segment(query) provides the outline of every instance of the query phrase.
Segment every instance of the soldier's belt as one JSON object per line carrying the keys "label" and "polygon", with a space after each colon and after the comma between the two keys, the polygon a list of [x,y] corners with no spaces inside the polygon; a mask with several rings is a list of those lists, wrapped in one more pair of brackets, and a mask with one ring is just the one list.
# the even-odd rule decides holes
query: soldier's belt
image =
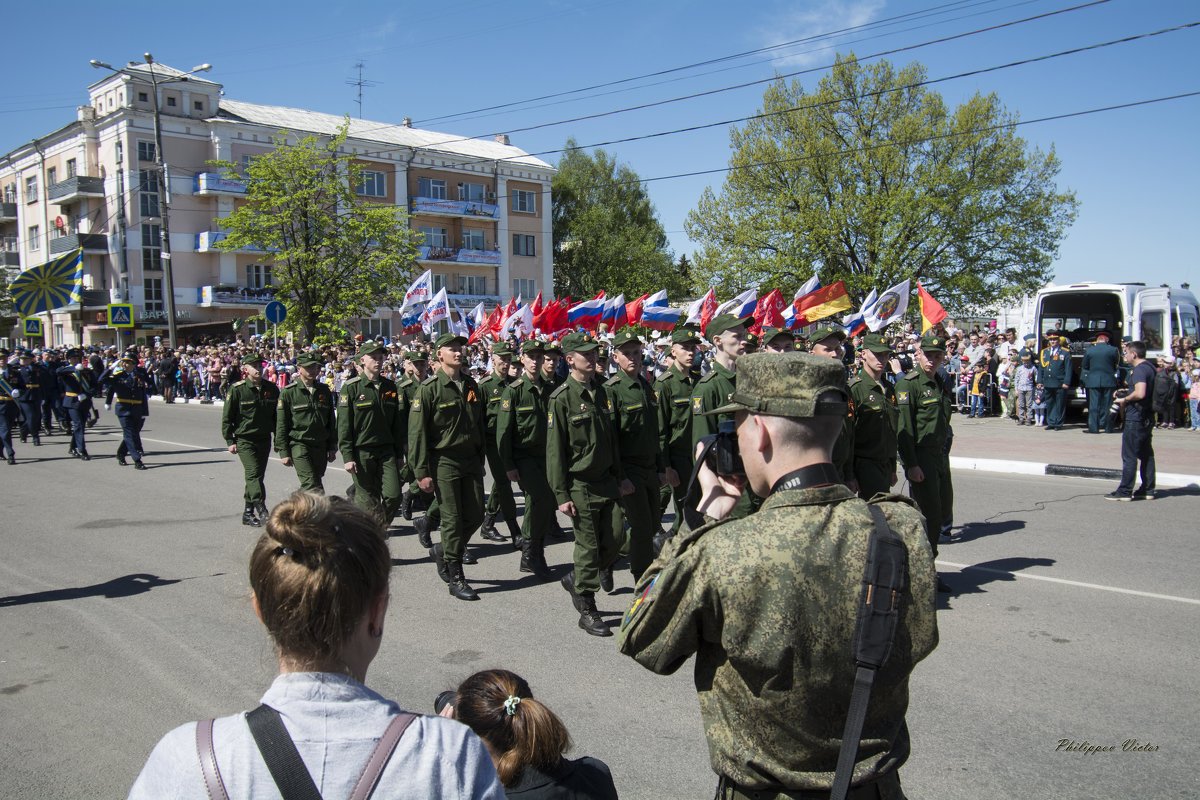
{"label": "soldier's belt", "polygon": [[40,384],[34,383],[29,383],[25,385],[28,388],[40,388]]}
{"label": "soldier's belt", "polygon": [[133,404],[142,404],[143,402],[142,400],[130,399],[116,398],[116,403]]}
{"label": "soldier's belt", "polygon": [[64,395],[66,397],[70,397],[74,398],[79,396],[79,393],[69,392],[65,392]]}

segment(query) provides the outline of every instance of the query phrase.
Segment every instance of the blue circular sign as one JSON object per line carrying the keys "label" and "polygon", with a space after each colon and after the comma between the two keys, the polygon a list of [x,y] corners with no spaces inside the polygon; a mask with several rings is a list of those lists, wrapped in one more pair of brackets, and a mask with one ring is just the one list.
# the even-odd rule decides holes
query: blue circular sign
{"label": "blue circular sign", "polygon": [[264,315],[269,323],[276,324],[281,324],[286,318],[287,314],[285,305],[281,302],[277,301],[271,301],[266,305]]}

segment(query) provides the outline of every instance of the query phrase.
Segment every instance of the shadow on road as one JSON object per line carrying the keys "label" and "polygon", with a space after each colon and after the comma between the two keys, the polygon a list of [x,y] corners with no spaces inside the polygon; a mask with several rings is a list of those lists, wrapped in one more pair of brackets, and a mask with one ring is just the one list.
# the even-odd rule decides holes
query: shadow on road
{"label": "shadow on road", "polygon": [[999,581],[1016,581],[1015,573],[1031,567],[1042,566],[1054,566],[1056,559],[1044,558],[1010,557],[968,566],[957,572],[939,572],[938,577],[953,590],[949,593],[937,593],[937,610],[951,610],[950,599],[964,595],[985,593],[987,584]]}
{"label": "shadow on road", "polygon": [[964,524],[960,530],[951,540],[955,543],[971,541],[988,536],[1001,534],[1023,529],[1027,526],[1023,520],[1010,520],[997,522],[973,522]]}
{"label": "shadow on road", "polygon": [[163,579],[151,574],[137,573],[115,578],[107,582],[85,586],[51,590],[22,595],[0,597],[0,607],[4,607],[93,597],[116,598],[128,597],[147,592],[152,589],[177,583],[184,579]]}

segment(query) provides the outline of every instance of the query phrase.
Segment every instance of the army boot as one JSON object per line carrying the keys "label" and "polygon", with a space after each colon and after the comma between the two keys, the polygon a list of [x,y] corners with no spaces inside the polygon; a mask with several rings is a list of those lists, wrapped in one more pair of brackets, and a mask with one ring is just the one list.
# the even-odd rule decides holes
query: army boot
{"label": "army boot", "polygon": [[260,527],[261,523],[255,514],[256,510],[254,504],[247,503],[242,516],[242,524],[245,526]]}
{"label": "army boot", "polygon": [[526,543],[522,535],[520,527],[513,521],[508,521],[507,523],[509,530],[509,538],[514,550],[523,550]]}
{"label": "army boot", "polygon": [[447,565],[451,579],[449,583],[449,593],[458,600],[471,601],[480,600],[479,596],[471,586],[467,583],[461,562],[451,562]]}
{"label": "army boot", "polygon": [[270,513],[264,501],[260,501],[256,504],[255,509],[256,513],[261,524],[265,524],[270,515]]}
{"label": "army boot", "polygon": [[406,485],[402,492],[402,497],[400,507],[400,515],[407,521],[412,521],[412,508],[413,498],[409,487]]}
{"label": "army boot", "polygon": [[526,541],[523,548],[519,568],[521,572],[532,574],[543,580],[550,580],[553,576],[544,558],[544,546],[542,542]]}
{"label": "army boot", "polygon": [[423,516],[413,520],[413,526],[417,534],[420,545],[427,550],[433,547],[429,525],[429,518]]}
{"label": "army boot", "polygon": [[498,542],[504,542],[505,539],[497,530],[495,526],[495,514],[490,512],[485,512],[481,527],[481,537],[489,541]]}
{"label": "army boot", "polygon": [[602,590],[610,595],[614,589],[613,567],[610,565],[600,570],[599,578]]}
{"label": "army boot", "polygon": [[575,575],[573,570],[560,579],[560,583],[563,587],[571,596],[572,603],[577,612],[583,613],[584,609],[583,597],[576,591],[575,584]]}
{"label": "army boot", "polygon": [[595,605],[594,594],[582,594],[581,598],[583,607],[580,611],[579,627],[590,635],[604,637],[613,636],[612,631],[600,615]]}
{"label": "army boot", "polygon": [[444,549],[440,543],[433,546],[428,550],[430,557],[434,562],[439,578],[446,583],[451,583],[451,574],[445,561],[444,556]]}

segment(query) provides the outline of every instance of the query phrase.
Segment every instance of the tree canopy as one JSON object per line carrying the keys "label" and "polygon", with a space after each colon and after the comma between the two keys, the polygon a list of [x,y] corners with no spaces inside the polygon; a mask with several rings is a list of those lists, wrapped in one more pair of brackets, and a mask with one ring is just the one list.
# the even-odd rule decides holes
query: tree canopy
{"label": "tree canopy", "polygon": [[307,340],[344,338],[349,320],[372,315],[378,306],[392,306],[400,302],[413,273],[418,236],[409,229],[405,210],[363,199],[354,189],[362,183],[361,167],[340,150],[346,139],[346,125],[334,137],[324,141],[310,135],[291,144],[285,131],[276,136],[274,149],[252,160],[242,176],[239,165],[228,162],[213,162],[229,177],[246,179],[248,198],[227,217],[216,221],[228,234],[217,246],[228,251],[248,250],[269,252],[278,299],[286,304],[289,313],[283,327],[297,332]]}
{"label": "tree canopy", "polygon": [[558,296],[588,297],[604,289],[611,297],[623,292],[628,299],[665,288],[674,298],[690,290],[689,279],[675,264],[664,229],[637,173],[626,165],[618,165],[612,156],[600,148],[588,153],[578,148],[575,139],[568,139],[552,183],[553,207],[554,274],[555,291]]}
{"label": "tree canopy", "polygon": [[919,281],[936,296],[961,306],[986,305],[1028,293],[1049,280],[1059,243],[1078,212],[1075,195],[1054,185],[1061,166],[1055,154],[1032,149],[1012,131],[1016,115],[1005,110],[996,95],[976,95],[950,112],[940,95],[920,85],[927,78],[923,67],[914,63],[897,72],[888,61],[862,65],[852,56],[842,57],[811,93],[798,81],[778,81],[767,88],[759,115],[731,133],[730,170],[719,195],[707,188],[685,223],[688,236],[701,244],[694,268],[698,280],[732,290],[758,284],[793,289],[817,272],[824,284],[841,279],[859,297],[909,278]]}

